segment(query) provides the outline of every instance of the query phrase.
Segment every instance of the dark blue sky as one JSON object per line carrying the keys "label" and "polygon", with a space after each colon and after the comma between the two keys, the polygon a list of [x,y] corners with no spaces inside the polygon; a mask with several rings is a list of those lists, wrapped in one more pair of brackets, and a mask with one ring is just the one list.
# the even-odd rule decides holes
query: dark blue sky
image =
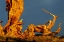
{"label": "dark blue sky", "polygon": [[[21,17],[21,20],[22,18],[24,23],[25,21],[25,24],[23,26],[23,30],[21,31],[23,31],[27,28],[30,23],[31,25],[31,23],[36,25],[39,24],[43,24],[47,22],[49,20],[53,18],[52,16],[44,12],[42,9],[43,8],[56,15],[59,16],[59,17],[56,22],[53,28],[52,27],[52,31],[54,31],[58,28],[58,24],[61,22],[62,22],[61,29],[62,29],[60,33],[57,35],[64,35],[63,31],[64,33],[64,19],[63,21],[64,15],[64,0],[24,0],[24,11]],[[6,4],[5,0],[0,0],[0,20],[4,21],[3,22],[2,25],[4,26],[7,22],[7,13],[5,9],[6,5]]]}

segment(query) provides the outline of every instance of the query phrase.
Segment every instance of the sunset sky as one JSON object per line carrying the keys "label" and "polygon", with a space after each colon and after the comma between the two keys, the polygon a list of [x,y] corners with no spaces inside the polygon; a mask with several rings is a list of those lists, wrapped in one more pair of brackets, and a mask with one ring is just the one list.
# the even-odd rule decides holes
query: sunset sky
{"label": "sunset sky", "polygon": [[[54,26],[51,31],[55,31],[58,27],[58,24],[61,22],[62,23],[61,28],[62,29],[60,33],[57,35],[64,35],[63,31],[64,33],[64,18],[63,20],[64,16],[64,0],[24,0],[24,11],[20,19],[23,19],[23,22],[25,22],[23,26],[23,30],[22,30],[23,32],[26,28],[27,30],[28,25],[31,24],[39,25],[40,24],[44,24],[48,21],[54,18],[50,15],[44,12],[42,9],[43,8],[56,15],[59,16],[59,17],[56,22]],[[6,4],[5,0],[0,0],[0,20],[4,21],[3,22],[2,25],[4,26],[7,22],[7,11],[5,10]]]}

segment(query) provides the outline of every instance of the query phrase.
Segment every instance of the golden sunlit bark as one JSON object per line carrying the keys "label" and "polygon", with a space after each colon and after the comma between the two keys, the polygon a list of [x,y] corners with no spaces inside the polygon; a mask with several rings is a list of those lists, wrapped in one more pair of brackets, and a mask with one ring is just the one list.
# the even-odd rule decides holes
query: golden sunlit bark
{"label": "golden sunlit bark", "polygon": [[4,34],[2,25],[2,21],[0,21],[0,36],[3,36]]}
{"label": "golden sunlit bark", "polygon": [[58,28],[55,32],[51,32],[51,29],[54,25],[58,16],[55,15],[51,13],[44,9],[43,8],[44,12],[45,12],[51,15],[52,17],[53,15],[53,20],[50,20],[46,23],[42,25],[36,25],[32,24],[28,25],[28,27],[24,32],[24,33],[21,32],[22,28],[23,21],[22,23],[22,21],[23,19],[20,20],[20,16],[22,15],[24,8],[24,0],[6,0],[6,10],[8,13],[8,22],[7,23],[3,28],[1,24],[2,21],[0,21],[0,36],[3,36],[15,38],[24,38],[22,39],[26,38],[30,38],[29,39],[34,37],[35,35],[34,31],[35,32],[43,33],[41,34],[44,35],[55,35],[59,33],[61,29],[60,25],[62,24],[60,23]]}
{"label": "golden sunlit bark", "polygon": [[22,25],[23,23],[21,19],[19,22],[20,16],[21,16],[24,9],[24,0],[6,0],[6,10],[8,13],[8,21],[6,25],[5,24],[4,29],[5,35],[10,36],[16,36],[14,35],[18,36],[20,34],[21,36]]}
{"label": "golden sunlit bark", "polygon": [[59,17],[49,12],[44,9],[43,8],[44,12],[45,12],[51,15],[52,17],[53,15],[53,19],[48,21],[48,22],[42,25],[38,25],[36,26],[33,24],[31,24],[29,25],[27,31],[26,29],[24,33],[26,33],[28,35],[32,37],[32,34],[34,36],[35,35],[34,32],[39,32],[43,34],[41,35],[49,35],[50,34],[55,35],[59,33],[61,29],[59,25],[58,29],[54,32],[51,32],[51,28],[53,27],[55,23],[57,18]]}

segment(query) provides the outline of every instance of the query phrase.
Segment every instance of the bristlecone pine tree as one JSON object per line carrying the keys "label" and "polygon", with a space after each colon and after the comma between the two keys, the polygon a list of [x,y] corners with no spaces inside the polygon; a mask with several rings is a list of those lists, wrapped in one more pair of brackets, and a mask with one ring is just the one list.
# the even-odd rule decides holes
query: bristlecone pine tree
{"label": "bristlecone pine tree", "polygon": [[45,12],[51,15],[52,17],[53,15],[53,20],[49,20],[48,22],[43,25],[38,25],[36,26],[33,24],[28,25],[28,27],[24,32],[24,33],[21,32],[22,28],[23,21],[22,23],[22,21],[23,19],[20,20],[20,16],[22,15],[24,8],[24,0],[6,0],[6,10],[8,13],[8,22],[7,23],[3,28],[1,24],[2,21],[0,21],[0,36],[10,37],[15,38],[28,38],[36,36],[35,35],[34,31],[35,32],[43,33],[41,34],[44,35],[55,35],[59,33],[61,29],[60,27],[61,23],[59,25],[58,29],[54,32],[52,32],[50,31],[53,26],[54,26],[55,22],[58,17],[58,16],[55,15],[49,12],[44,9],[43,8],[44,12]]}

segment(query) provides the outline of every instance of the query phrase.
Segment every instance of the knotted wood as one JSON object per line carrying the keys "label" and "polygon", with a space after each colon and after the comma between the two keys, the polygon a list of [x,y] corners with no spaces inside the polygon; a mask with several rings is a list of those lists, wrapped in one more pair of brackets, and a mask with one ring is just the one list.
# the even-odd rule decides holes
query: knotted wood
{"label": "knotted wood", "polygon": [[[19,20],[21,15],[22,15],[24,8],[24,0],[6,0],[6,10],[8,13],[8,22],[7,23],[4,27],[4,29],[5,35],[9,35],[8,36],[13,34],[14,36],[16,32],[16,35],[18,35],[18,33],[21,34],[19,33],[22,29],[22,23],[23,25],[22,20]],[[10,35],[10,33],[11,33],[11,34]]]}

